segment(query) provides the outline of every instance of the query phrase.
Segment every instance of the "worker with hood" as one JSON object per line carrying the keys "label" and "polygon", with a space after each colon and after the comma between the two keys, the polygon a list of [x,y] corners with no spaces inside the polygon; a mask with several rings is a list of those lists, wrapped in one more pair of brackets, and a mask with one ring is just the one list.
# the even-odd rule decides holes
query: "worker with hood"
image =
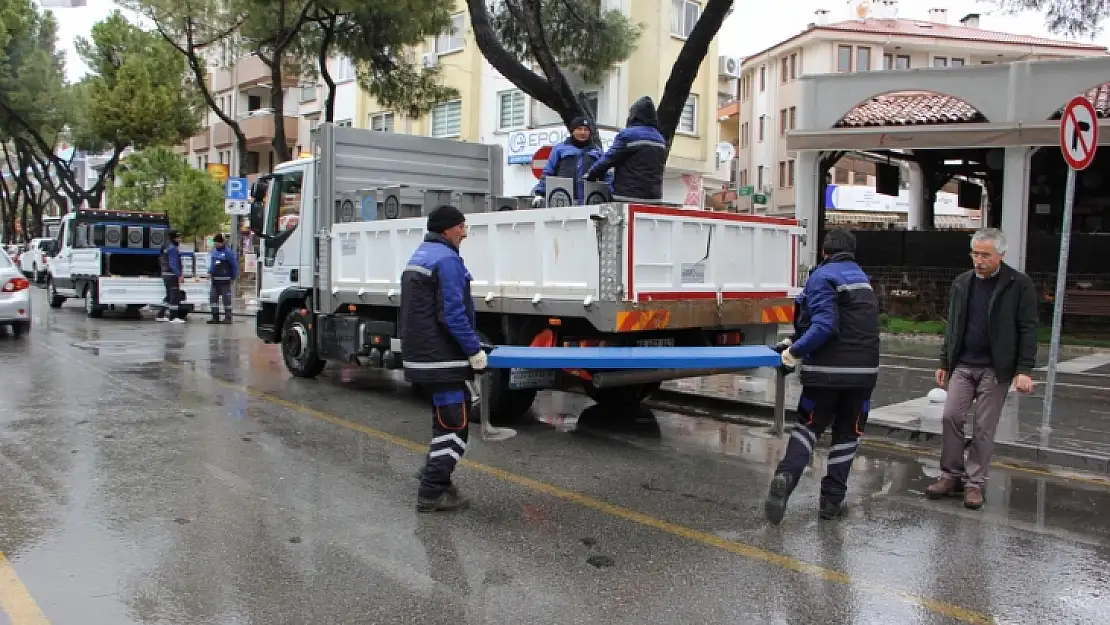
{"label": "worker with hood", "polygon": [[[594,164],[602,158],[602,152],[599,144],[594,141],[594,123],[588,117],[578,116],[571,123],[571,133],[565,141],[553,146],[539,182],[534,190],[533,206],[538,208],[543,205],[546,194],[546,183],[549,176],[573,179],[575,184],[574,199],[577,205],[585,202],[584,179],[586,174]],[[606,181],[611,182],[611,175]]]}
{"label": "worker with hood", "polygon": [[668,153],[667,142],[659,130],[656,108],[651,98],[646,96],[635,101],[630,109],[626,127],[618,133],[608,151],[586,174],[586,181],[600,180],[610,168],[615,171],[611,187],[614,200],[662,200],[662,181]]}

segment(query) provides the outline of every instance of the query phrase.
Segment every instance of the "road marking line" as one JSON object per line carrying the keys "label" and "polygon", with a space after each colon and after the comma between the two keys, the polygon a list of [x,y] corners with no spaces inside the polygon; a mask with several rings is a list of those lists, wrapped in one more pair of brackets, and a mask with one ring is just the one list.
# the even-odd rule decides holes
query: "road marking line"
{"label": "road marking line", "polygon": [[[786,570],[807,574],[851,587],[858,588],[924,608],[934,613],[966,623],[986,625],[997,623],[993,616],[872,582],[855,578],[845,573],[825,568],[764,549],[670,522],[580,493],[467,459],[463,459],[460,464],[465,467],[552,497],[565,500],[593,510],[751,559],[764,562]],[[420,443],[316,409],[240,384],[231,382],[173,363],[165,363],[211,381],[220,386],[237,390],[252,396],[326,422],[390,443],[418,454],[426,454],[427,444]]]}
{"label": "road marking line", "polygon": [[[936,368],[926,368],[914,367],[906,365],[881,364],[879,368],[921,372],[935,374]],[[1058,387],[1064,387],[1091,390],[1110,391],[1110,387],[1104,386],[1099,386],[1071,383],[1057,381],[1055,384]],[[1084,375],[1102,375],[1100,374],[1081,374]],[[1041,380],[1034,380],[1039,382]]]}
{"label": "road marking line", "polygon": [[[1067,360],[1057,362],[1057,373],[1081,373],[1110,364],[1110,354],[1100,353],[1094,353]],[[1042,372],[1047,371],[1047,366],[1042,366],[1035,369]]]}
{"label": "road marking line", "polygon": [[4,554],[0,551],[0,607],[7,615],[12,625],[50,625],[50,623],[16,573]]}

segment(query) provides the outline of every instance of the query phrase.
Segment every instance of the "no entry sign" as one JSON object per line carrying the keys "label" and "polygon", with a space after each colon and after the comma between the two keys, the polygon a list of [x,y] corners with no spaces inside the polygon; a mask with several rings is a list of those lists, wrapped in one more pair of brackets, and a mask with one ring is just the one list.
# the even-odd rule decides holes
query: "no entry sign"
{"label": "no entry sign", "polygon": [[1093,104],[1085,96],[1076,96],[1064,108],[1060,123],[1060,144],[1064,160],[1073,170],[1082,170],[1087,168],[1094,158],[1098,144],[1098,118]]}
{"label": "no entry sign", "polygon": [[543,170],[546,166],[547,162],[552,150],[551,146],[545,146],[538,149],[533,156],[532,167],[532,171],[536,179],[541,179]]}

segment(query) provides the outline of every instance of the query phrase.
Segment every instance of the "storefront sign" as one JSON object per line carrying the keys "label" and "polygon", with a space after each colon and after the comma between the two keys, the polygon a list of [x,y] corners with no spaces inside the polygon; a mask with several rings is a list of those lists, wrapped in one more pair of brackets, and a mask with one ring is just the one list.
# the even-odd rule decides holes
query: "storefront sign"
{"label": "storefront sign", "polygon": [[[561,126],[555,126],[547,128],[509,132],[506,147],[507,162],[511,165],[515,164],[532,165],[533,157],[538,149],[545,146],[551,146],[565,141],[569,134],[566,128]],[[602,140],[603,149],[608,149],[617,133],[610,130],[600,129],[599,134]]]}

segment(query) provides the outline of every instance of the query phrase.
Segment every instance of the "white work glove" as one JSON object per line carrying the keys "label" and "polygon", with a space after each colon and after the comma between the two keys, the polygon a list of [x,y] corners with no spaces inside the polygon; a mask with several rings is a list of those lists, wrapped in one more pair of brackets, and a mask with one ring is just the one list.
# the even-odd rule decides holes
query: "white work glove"
{"label": "white work glove", "polygon": [[532,208],[541,208],[545,201],[543,196],[535,196],[532,201]]}
{"label": "white work glove", "polygon": [[788,337],[775,345],[771,348],[776,352],[781,354],[792,346],[792,339]]}
{"label": "white work glove", "polygon": [[488,357],[484,350],[479,350],[477,353],[469,357],[469,362],[472,369],[476,371],[482,371],[486,369],[488,365]]}
{"label": "white work glove", "polygon": [[796,367],[798,363],[797,358],[793,355],[789,349],[784,349],[781,354],[781,362],[783,366],[792,369]]}

